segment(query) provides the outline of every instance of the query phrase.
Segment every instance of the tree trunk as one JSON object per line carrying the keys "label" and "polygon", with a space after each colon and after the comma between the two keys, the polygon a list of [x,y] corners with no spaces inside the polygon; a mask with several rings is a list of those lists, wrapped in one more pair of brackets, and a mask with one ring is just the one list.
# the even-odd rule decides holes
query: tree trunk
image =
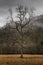
{"label": "tree trunk", "polygon": [[21,48],[21,56],[19,57],[23,58],[23,52]]}
{"label": "tree trunk", "polygon": [[23,58],[23,51],[22,47],[23,41],[23,36],[22,25],[22,21],[20,19],[21,23],[21,58]]}

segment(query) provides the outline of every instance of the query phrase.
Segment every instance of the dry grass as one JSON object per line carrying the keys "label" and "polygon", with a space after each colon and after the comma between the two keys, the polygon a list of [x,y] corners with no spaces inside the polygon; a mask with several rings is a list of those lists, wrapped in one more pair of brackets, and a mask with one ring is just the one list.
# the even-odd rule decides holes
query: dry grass
{"label": "dry grass", "polygon": [[43,65],[43,55],[27,55],[25,54],[23,59],[20,58],[20,55],[0,55],[0,65]]}

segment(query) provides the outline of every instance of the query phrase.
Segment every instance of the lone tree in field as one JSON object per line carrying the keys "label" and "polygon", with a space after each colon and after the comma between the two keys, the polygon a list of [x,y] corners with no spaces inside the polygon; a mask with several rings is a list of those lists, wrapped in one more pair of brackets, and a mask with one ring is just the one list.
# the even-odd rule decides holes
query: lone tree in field
{"label": "lone tree in field", "polygon": [[[21,47],[21,58],[23,58],[23,49],[22,51],[23,45],[22,46],[23,43],[23,28],[28,24],[29,24],[29,23],[31,19],[31,15],[29,13],[29,18],[28,22],[27,21],[24,25],[23,22],[25,19],[25,17],[28,12],[28,8],[23,6],[24,5],[18,5],[18,8],[17,6],[16,10],[18,14],[17,13],[17,18],[20,20],[16,22],[15,21],[16,27],[12,29],[16,29],[19,33],[21,37],[21,45],[20,43]],[[10,8],[9,11],[12,24],[14,20],[13,19],[12,14],[12,10]],[[35,9],[31,9],[31,13],[33,14],[34,10]]]}
{"label": "lone tree in field", "polygon": [[[23,58],[23,48],[22,50],[23,46],[22,43],[23,45],[23,29],[28,23],[29,25],[30,20],[32,17],[34,10],[34,8],[31,8],[31,15],[29,15],[29,19],[24,25],[23,22],[25,19],[25,17],[28,12],[28,8],[23,6],[24,5],[18,5],[18,8],[17,6],[16,10],[18,14],[17,15],[18,20],[19,18],[19,22],[15,22],[17,31],[18,31],[21,36],[21,58]],[[20,30],[19,28],[20,26]]]}
{"label": "lone tree in field", "polygon": [[[21,36],[21,58],[23,58],[23,49],[22,51],[23,45],[22,46],[23,42],[23,29],[24,27],[27,23],[23,25],[23,22],[28,11],[28,8],[26,7],[21,6],[23,5],[18,5],[18,7],[16,9],[18,13],[17,16],[18,19],[19,17],[19,22],[15,22],[16,24],[16,28],[19,33]],[[20,30],[19,28],[20,26]]]}

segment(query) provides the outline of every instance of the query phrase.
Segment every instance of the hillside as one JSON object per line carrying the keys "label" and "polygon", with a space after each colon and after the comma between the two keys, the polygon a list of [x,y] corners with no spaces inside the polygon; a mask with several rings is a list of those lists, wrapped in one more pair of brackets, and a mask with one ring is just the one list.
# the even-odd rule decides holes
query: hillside
{"label": "hillside", "polygon": [[23,53],[43,53],[43,15],[40,15],[42,16],[38,16],[31,19],[33,20],[31,20],[29,25],[28,23],[23,29],[23,43],[22,43],[21,42],[21,37],[19,33],[15,28],[14,30],[15,25],[13,21],[13,23],[10,23],[10,25],[8,24],[2,28],[0,30],[0,53],[20,53],[21,45],[21,43],[23,46]]}

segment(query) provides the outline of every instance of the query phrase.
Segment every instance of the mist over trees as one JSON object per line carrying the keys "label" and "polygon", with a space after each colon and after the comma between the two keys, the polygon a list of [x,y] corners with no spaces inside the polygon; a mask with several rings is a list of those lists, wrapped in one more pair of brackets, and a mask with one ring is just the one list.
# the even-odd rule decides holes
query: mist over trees
{"label": "mist over trees", "polygon": [[[39,20],[41,22],[43,21],[43,17],[42,18],[40,18],[40,20],[39,19],[34,20],[34,17],[33,18],[34,10],[35,10],[35,8],[31,8],[31,12],[30,12],[31,14],[28,13],[28,8],[23,6],[23,5],[18,5],[18,7],[16,8],[16,11],[17,11],[17,17],[19,19],[19,21],[15,21],[13,20],[13,14],[12,14],[13,12],[12,12],[12,9],[9,8],[8,12],[10,13],[10,18],[11,18],[10,22],[8,23],[3,27],[0,30],[0,52],[2,54],[2,53],[6,53],[6,54],[8,53],[9,54],[9,53],[21,53],[22,55],[23,53],[43,53],[43,28],[42,27],[37,27],[36,25],[35,27],[31,27],[31,24],[30,24],[32,21],[38,21]],[[27,20],[25,20],[26,18],[25,17],[27,13],[29,14],[28,22]],[[7,18],[8,21],[9,17]],[[39,16],[37,18],[39,18]],[[24,23],[24,21],[26,22]],[[33,28],[35,28],[34,30]],[[41,17],[41,16],[40,16]]]}

